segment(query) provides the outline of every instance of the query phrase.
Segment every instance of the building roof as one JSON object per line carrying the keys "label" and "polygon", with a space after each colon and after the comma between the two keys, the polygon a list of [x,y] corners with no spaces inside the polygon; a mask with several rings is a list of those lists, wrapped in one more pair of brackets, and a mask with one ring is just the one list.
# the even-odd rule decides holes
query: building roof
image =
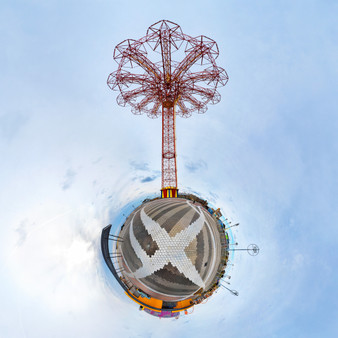
{"label": "building roof", "polygon": [[216,275],[220,263],[221,255],[220,240],[218,227],[214,219],[202,205],[185,199],[175,198],[153,200],[145,203],[133,211],[126,221],[125,225],[119,235],[125,239],[119,247],[122,256],[119,260],[120,267],[124,269],[123,274],[137,288],[151,296],[166,301],[177,301],[190,297],[199,290],[209,288]]}

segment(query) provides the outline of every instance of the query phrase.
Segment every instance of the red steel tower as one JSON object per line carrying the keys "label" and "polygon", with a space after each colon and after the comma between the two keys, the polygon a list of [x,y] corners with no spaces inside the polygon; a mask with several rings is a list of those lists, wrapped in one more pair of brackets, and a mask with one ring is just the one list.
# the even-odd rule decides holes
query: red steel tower
{"label": "red steel tower", "polygon": [[219,53],[216,42],[205,36],[192,37],[183,33],[179,25],[167,20],[162,20],[149,27],[146,35],[138,40],[127,39],[116,46],[113,55],[118,64],[118,69],[109,75],[107,83],[112,90],[120,90],[117,99],[118,104],[122,106],[130,105],[134,114],[141,114],[145,113],[151,118],[156,118],[162,115],[162,197],[177,197],[176,137],[175,132],[176,115],[186,118],[191,116],[192,112],[203,113],[207,110],[207,104],[217,104],[220,100],[220,95],[217,91],[218,86],[224,86],[228,80],[228,75],[224,69],[217,66],[215,60]]}

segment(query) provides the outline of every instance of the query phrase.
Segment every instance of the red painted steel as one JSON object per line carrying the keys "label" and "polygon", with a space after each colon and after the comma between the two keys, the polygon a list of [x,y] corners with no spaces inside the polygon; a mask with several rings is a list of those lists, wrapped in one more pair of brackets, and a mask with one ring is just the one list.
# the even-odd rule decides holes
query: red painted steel
{"label": "red painted steel", "polygon": [[229,77],[224,69],[217,66],[215,60],[219,53],[216,42],[204,36],[191,37],[183,33],[179,25],[167,20],[162,20],[149,27],[146,36],[138,40],[126,40],[115,46],[114,57],[118,64],[118,70],[110,74],[107,81],[109,87],[120,92],[117,98],[118,104],[122,106],[131,105],[133,114],[141,114],[145,113],[152,118],[159,117],[162,113],[162,188],[169,187],[177,187],[176,151],[175,130],[175,119],[176,115],[187,118],[191,116],[192,112],[203,113],[207,110],[207,103],[216,104],[221,100],[217,88],[226,84]]}
{"label": "red painted steel", "polygon": [[175,127],[175,114],[174,107],[163,107],[162,110],[162,188],[167,187],[177,187],[177,178],[176,155]]}

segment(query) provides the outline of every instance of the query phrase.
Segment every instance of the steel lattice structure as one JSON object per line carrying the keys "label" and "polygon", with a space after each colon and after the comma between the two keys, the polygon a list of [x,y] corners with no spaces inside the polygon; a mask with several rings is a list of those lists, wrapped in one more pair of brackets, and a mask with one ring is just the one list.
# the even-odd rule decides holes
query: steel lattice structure
{"label": "steel lattice structure", "polygon": [[175,121],[176,115],[186,118],[191,116],[192,112],[203,113],[207,110],[207,103],[216,104],[221,100],[217,88],[226,84],[229,77],[224,69],[217,66],[215,60],[218,56],[219,52],[216,42],[205,36],[192,37],[183,33],[179,25],[163,19],[149,27],[146,35],[138,40],[127,39],[116,46],[113,55],[118,64],[118,69],[109,75],[107,83],[111,89],[121,91],[116,100],[120,106],[131,105],[133,114],[141,114],[145,113],[151,118],[156,118],[162,114],[162,189],[169,187],[177,188],[176,150],[175,133]]}

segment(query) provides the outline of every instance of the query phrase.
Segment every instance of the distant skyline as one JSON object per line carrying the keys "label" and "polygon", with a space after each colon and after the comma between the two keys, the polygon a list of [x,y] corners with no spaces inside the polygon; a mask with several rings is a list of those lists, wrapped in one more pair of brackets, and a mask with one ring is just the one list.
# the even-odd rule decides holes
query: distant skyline
{"label": "distant skyline", "polygon": [[[338,329],[335,317],[338,312],[336,263],[337,259],[338,151],[337,85],[338,3],[334,1],[187,1],[95,1],[16,0],[2,2],[0,6],[1,54],[0,147],[1,159],[0,296],[1,302],[0,337],[98,337],[110,335],[128,337],[203,337],[207,335],[233,337],[336,337]],[[118,67],[112,59],[113,47],[125,39],[142,37],[150,25],[162,19],[174,21],[190,36],[205,35],[219,43],[220,55],[216,62],[229,73],[229,83],[219,91],[223,99],[202,115],[195,114],[189,119],[177,119],[178,184],[181,191],[195,192],[220,208],[230,220],[241,224],[234,231],[240,247],[256,242],[261,250],[257,257],[236,253],[230,286],[240,292],[239,297],[234,297],[226,290],[220,290],[206,304],[196,307],[194,313],[176,320],[159,320],[143,313],[121,293],[118,286],[106,272],[99,245],[101,229],[119,217],[119,211],[128,203],[143,196],[159,193],[161,156],[161,121],[133,115],[128,107],[117,106],[116,95],[106,85],[107,76]]]}

